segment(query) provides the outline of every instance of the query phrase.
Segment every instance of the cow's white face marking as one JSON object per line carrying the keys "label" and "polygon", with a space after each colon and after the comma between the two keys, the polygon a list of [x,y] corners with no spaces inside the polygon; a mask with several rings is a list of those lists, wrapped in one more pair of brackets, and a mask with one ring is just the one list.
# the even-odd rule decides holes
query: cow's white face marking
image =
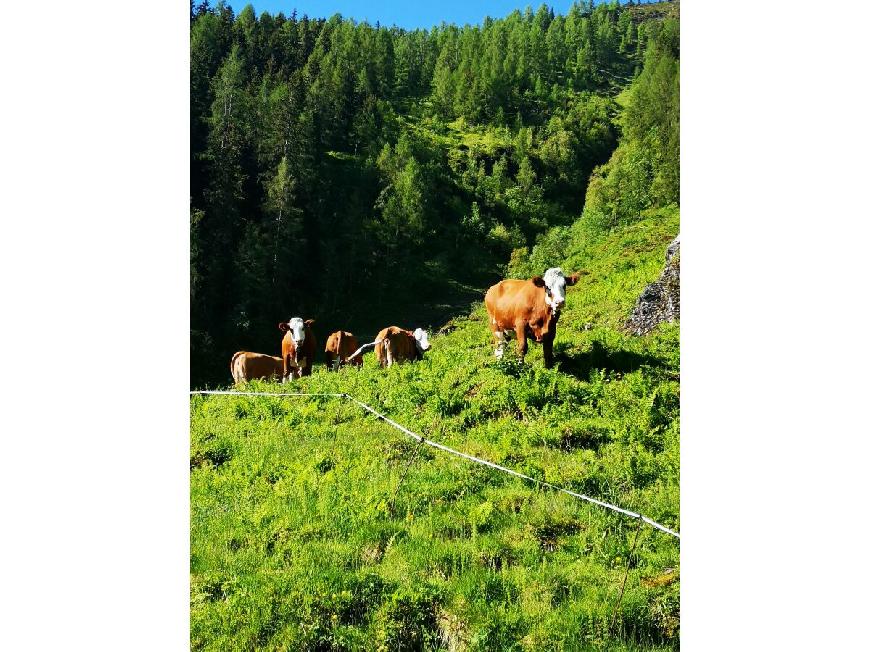
{"label": "cow's white face marking", "polygon": [[305,336],[304,323],[302,319],[298,317],[289,319],[288,323],[288,332],[290,332],[293,341],[297,348],[304,342]]}
{"label": "cow's white face marking", "polygon": [[420,351],[425,351],[429,349],[430,345],[428,339],[428,332],[421,329],[422,328],[417,328],[414,332],[414,336],[417,346]]}
{"label": "cow's white face marking", "polygon": [[566,300],[566,281],[561,268],[549,268],[545,273],[543,277],[547,290],[547,295],[545,299],[546,304],[552,308],[553,313],[558,312]]}

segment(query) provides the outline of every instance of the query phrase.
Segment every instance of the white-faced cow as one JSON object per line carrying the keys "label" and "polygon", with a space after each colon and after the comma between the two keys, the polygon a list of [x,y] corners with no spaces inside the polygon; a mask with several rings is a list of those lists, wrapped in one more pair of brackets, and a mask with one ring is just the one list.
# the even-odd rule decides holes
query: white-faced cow
{"label": "white-faced cow", "polygon": [[536,276],[528,280],[504,280],[490,287],[485,296],[485,303],[489,318],[489,324],[496,341],[495,356],[500,359],[504,351],[506,332],[516,333],[518,353],[522,359],[527,351],[527,338],[532,337],[537,342],[543,344],[544,366],[549,368],[553,361],[552,349],[560,311],[566,300],[566,287],[575,284],[579,276],[589,273],[584,271],[565,277],[560,268],[550,268],[542,276]]}
{"label": "white-faced cow", "polygon": [[274,377],[281,377],[283,373],[283,361],[281,357],[244,351],[239,351],[233,355],[230,364],[230,368],[233,379],[236,384],[256,379],[268,379]]}
{"label": "white-faced cow", "polygon": [[414,332],[394,326],[382,329],[378,334],[375,343],[375,353],[379,364],[383,367],[388,367],[395,363],[405,361],[411,361],[423,358],[424,352],[430,348],[427,331],[417,328]]}
{"label": "white-faced cow", "polygon": [[278,329],[285,333],[282,340],[281,347],[283,366],[283,382],[310,375],[313,363],[316,344],[315,339],[310,327],[315,321],[311,319],[303,321],[300,317],[295,317],[286,322],[278,323]]}

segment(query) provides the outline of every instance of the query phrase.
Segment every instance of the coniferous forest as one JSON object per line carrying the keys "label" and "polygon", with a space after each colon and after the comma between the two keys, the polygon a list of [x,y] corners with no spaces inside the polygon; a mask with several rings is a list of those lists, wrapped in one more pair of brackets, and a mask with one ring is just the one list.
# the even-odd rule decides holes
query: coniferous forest
{"label": "coniferous forest", "polygon": [[[229,360],[237,350],[279,354],[282,334],[276,326],[292,317],[315,320],[314,371],[286,386],[277,378],[240,383],[246,392],[190,396],[190,645],[194,650],[615,650],[676,650],[680,643],[680,325],[667,318],[642,335],[625,320],[659,286],[666,258],[678,311],[679,255],[670,246],[679,232],[679,3],[577,4],[561,16],[545,5],[463,27],[445,24],[415,31],[356,22],[336,15],[327,20],[208,5],[191,6],[191,384],[230,386]],[[514,341],[497,357],[482,296],[500,278],[530,278],[556,266],[584,275],[569,290],[548,367],[536,342],[521,360]],[[415,361],[382,368],[372,354],[332,372],[324,364],[324,342],[331,331],[349,329],[365,344],[388,325],[431,330],[431,347]],[[420,445],[355,403],[367,404],[440,449]],[[663,531],[618,509],[651,518]]]}
{"label": "coniferous forest", "polygon": [[249,4],[237,16],[225,3],[191,5],[190,75],[191,157],[191,382],[226,382],[226,363],[233,351],[246,348],[275,354],[280,337],[275,325],[293,313],[317,319],[320,333],[351,326],[364,336],[389,323],[435,325],[482,296],[482,290],[512,268],[521,270],[542,235],[583,218],[589,228],[603,232],[638,218],[640,211],[679,202],[679,3],[633,4],[578,2],[563,16],[543,5],[471,26],[441,25],[415,31],[358,22],[335,15],[327,20],[255,11]]}

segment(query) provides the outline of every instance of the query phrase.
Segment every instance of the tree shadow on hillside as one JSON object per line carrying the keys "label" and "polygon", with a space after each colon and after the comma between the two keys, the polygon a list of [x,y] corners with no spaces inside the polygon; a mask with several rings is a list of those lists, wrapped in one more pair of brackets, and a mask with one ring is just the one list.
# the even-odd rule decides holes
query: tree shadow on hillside
{"label": "tree shadow on hillside", "polygon": [[633,372],[643,367],[666,368],[667,364],[665,360],[655,356],[621,349],[615,350],[606,348],[599,341],[593,341],[591,350],[580,353],[570,353],[568,344],[557,344],[554,348],[554,358],[555,366],[562,372],[573,376],[584,381],[588,380],[591,369],[604,370],[622,374]]}

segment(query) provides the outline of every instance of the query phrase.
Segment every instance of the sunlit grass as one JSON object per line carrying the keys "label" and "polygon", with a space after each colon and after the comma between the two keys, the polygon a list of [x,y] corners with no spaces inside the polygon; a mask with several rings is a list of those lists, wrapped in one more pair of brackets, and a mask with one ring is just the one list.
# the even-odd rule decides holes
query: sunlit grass
{"label": "sunlit grass", "polygon": [[[336,399],[194,396],[191,400],[191,644],[194,649],[404,649],[499,650],[655,649],[679,647],[679,546],[676,540],[649,528],[642,529],[614,630],[610,628],[637,522],[415,443],[349,402]],[[567,230],[561,266],[591,271],[570,292],[556,341],[556,367],[544,370],[539,346],[532,345],[524,365],[510,356],[496,363],[482,306],[454,322],[451,332],[432,337],[433,347],[422,362],[381,370],[369,357],[362,368],[329,373],[322,369],[292,385],[252,382],[254,391],[348,392],[424,436],[547,481],[608,500],[679,530],[679,326],[666,324],[642,339],[624,335],[618,329],[644,285],[658,277],[666,245],[678,230],[678,212],[656,214],[604,238],[586,239],[580,230]]]}

